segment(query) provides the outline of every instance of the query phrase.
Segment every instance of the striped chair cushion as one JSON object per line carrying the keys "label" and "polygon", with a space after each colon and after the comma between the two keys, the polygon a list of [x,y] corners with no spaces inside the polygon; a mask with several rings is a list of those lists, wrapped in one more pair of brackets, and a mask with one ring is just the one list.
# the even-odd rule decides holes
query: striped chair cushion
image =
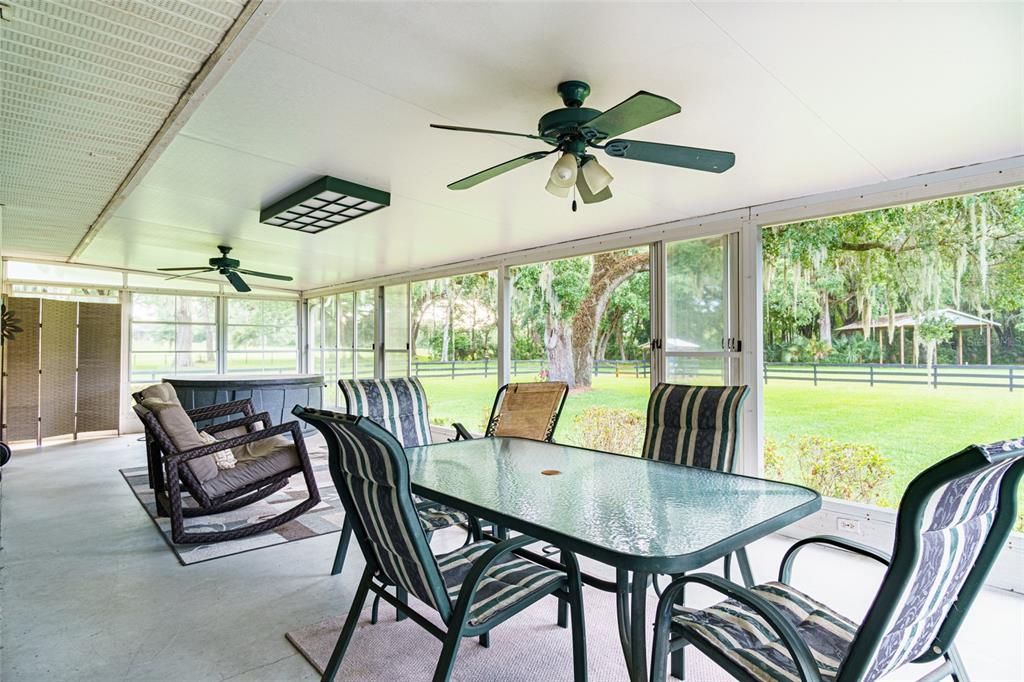
{"label": "striped chair cushion", "polygon": [[[799,682],[800,676],[789,652],[767,622],[747,606],[730,599],[704,610],[689,610],[678,607],[672,622],[698,647],[708,653],[715,652],[726,657],[740,670],[749,675],[748,679],[769,682],[788,680]],[[813,654],[823,680],[830,682],[836,678],[838,669],[847,655],[857,629],[854,622],[790,586],[775,581],[752,588],[753,592],[769,601],[796,628]]]}
{"label": "striped chair cushion", "polygon": [[[566,579],[565,573],[548,569],[526,559],[513,555],[509,555],[487,569],[478,586],[469,614],[469,623],[476,626],[484,623],[508,608],[530,597],[539,597],[550,593],[565,583]],[[482,540],[438,557],[438,563],[443,574],[450,599],[456,603],[463,583],[475,560],[479,559],[494,543]]]}
{"label": "striped chair cushion", "polygon": [[422,527],[427,533],[453,526],[463,524],[468,522],[468,515],[455,509],[436,503],[418,506],[418,513]]}
{"label": "striped chair cushion", "polygon": [[[866,679],[874,680],[925,653],[930,647],[972,569],[993,525],[999,505],[999,492],[1003,477],[1017,459],[1006,459],[936,488],[928,500],[922,522],[921,549],[912,573],[913,578],[900,595],[875,654]],[[984,448],[990,452],[1024,451],[1024,440],[998,443]]]}
{"label": "striped chair cushion", "polygon": [[419,380],[413,377],[382,379],[339,380],[339,386],[346,401],[346,409],[349,414],[368,417],[393,434],[405,448],[431,444],[430,426],[425,392]]}
{"label": "striped chair cushion", "polygon": [[392,447],[360,429],[330,420],[322,420],[338,440],[340,479],[334,478],[340,494],[348,494],[380,571],[393,584],[403,587],[422,601],[445,613],[451,605],[437,603],[430,585],[432,581],[441,579],[434,557],[429,551],[418,551],[415,541],[419,533],[422,549],[428,546],[411,497],[404,453],[392,439]]}
{"label": "striped chair cushion", "polygon": [[732,471],[738,442],[738,423],[741,404],[749,391],[748,386],[728,386],[724,387],[659,384],[650,395],[647,416],[647,427],[642,457],[721,471]]}

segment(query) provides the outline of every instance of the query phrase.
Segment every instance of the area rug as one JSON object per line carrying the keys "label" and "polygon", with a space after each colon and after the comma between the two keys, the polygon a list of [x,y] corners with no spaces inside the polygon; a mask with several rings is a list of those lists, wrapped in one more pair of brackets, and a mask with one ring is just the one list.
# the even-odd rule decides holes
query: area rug
{"label": "area rug", "polygon": [[[341,531],[344,513],[336,490],[331,482],[324,449],[313,446],[307,441],[310,457],[322,502],[298,518],[269,531],[245,538],[212,544],[178,545],[171,542],[170,519],[164,516],[157,517],[155,497],[148,484],[147,470],[145,466],[123,469],[119,471],[182,565],[189,565],[263,548]],[[303,477],[296,475],[291,477],[287,486],[260,501],[237,510],[220,514],[185,519],[186,529],[195,532],[232,529],[275,516],[305,498],[307,494]],[[183,502],[186,506],[195,504],[186,494]]]}
{"label": "area rug", "polygon": [[[491,631],[491,648],[482,648],[474,638],[464,639],[458,652],[452,678],[457,681],[515,682],[529,680],[559,681],[572,679],[571,631],[555,626],[556,604],[554,599],[544,599]],[[441,651],[441,643],[411,620],[396,622],[394,608],[382,603],[380,623],[371,626],[369,608],[364,610],[337,677],[341,680],[400,680],[412,682],[430,680]],[[586,587],[584,594],[589,679],[593,682],[620,682],[628,678],[617,630],[614,595]],[[321,675],[344,624],[345,613],[286,633],[286,637]],[[733,678],[698,651],[689,646],[686,651],[686,679],[692,682],[727,682]],[[657,599],[652,591],[648,601],[648,616],[652,619]],[[442,624],[436,613],[416,602],[421,613],[433,615],[432,622]]]}

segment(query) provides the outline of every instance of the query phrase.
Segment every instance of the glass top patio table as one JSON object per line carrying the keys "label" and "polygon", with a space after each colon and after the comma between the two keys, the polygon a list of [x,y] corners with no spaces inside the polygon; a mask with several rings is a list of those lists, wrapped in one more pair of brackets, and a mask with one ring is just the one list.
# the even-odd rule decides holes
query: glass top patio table
{"label": "glass top patio table", "polygon": [[407,449],[412,487],[416,493],[617,568],[646,573],[679,573],[691,571],[784,527],[820,509],[821,501],[819,494],[801,486],[567,446],[514,438],[482,438]]}

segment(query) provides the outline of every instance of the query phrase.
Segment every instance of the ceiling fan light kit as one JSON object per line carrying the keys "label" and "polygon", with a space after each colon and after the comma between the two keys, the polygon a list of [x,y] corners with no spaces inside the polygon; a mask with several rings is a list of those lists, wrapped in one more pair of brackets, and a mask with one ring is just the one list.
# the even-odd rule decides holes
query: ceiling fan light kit
{"label": "ceiling fan light kit", "polygon": [[555,149],[527,154],[450,183],[448,189],[463,190],[556,152],[562,152],[552,169],[545,189],[555,196],[566,197],[574,185],[584,203],[596,203],[611,198],[610,184],[614,177],[588,152],[588,148],[602,150],[614,157],[717,173],[725,172],[735,164],[735,156],[732,152],[622,139],[616,136],[681,112],[679,105],[666,98],[642,90],[605,112],[581,106],[590,93],[590,85],[581,81],[566,81],[559,84],[557,90],[565,106],[543,115],[539,120],[537,135],[468,127],[432,124],[434,128],[447,130],[529,138],[551,145]]}
{"label": "ceiling fan light kit", "polygon": [[390,193],[327,176],[325,176],[262,209],[259,222],[305,233],[315,234],[379,210],[390,205]]}

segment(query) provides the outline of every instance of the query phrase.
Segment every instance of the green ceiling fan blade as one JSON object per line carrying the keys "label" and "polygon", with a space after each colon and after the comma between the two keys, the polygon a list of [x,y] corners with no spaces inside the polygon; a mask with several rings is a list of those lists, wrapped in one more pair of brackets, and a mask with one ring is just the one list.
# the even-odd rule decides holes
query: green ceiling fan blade
{"label": "green ceiling fan blade", "polygon": [[245,281],[241,277],[241,276],[234,271],[227,271],[225,276],[237,292],[250,292],[251,290]]}
{"label": "green ceiling fan blade", "polygon": [[604,149],[607,154],[614,157],[629,159],[716,173],[723,173],[735,164],[735,154],[731,152],[621,139],[614,139],[605,144]]}
{"label": "green ceiling fan blade", "polygon": [[430,124],[430,127],[438,129],[463,132],[468,132],[509,136],[513,136],[541,140],[553,144],[556,140],[549,138],[530,134],[526,134],[488,129],[484,129],[468,127],[434,124]]}
{"label": "green ceiling fan blade", "polygon": [[557,150],[552,150],[545,152],[535,152],[510,160],[487,169],[461,179],[450,184],[446,187],[453,190],[460,190],[467,189],[514,169],[545,157]]}
{"label": "green ceiling fan blade", "polygon": [[597,134],[595,139],[607,139],[649,124],[680,112],[680,106],[672,100],[644,91],[639,92],[586,123],[582,128],[585,134],[589,131]]}
{"label": "green ceiling fan blade", "polygon": [[585,205],[604,201],[612,197],[610,187],[606,187],[601,191],[596,194],[592,193],[586,181],[582,172],[577,174],[576,187],[580,197]]}
{"label": "green ceiling fan blade", "polygon": [[283,281],[292,281],[293,277],[289,276],[254,271],[238,268],[236,268],[235,271],[242,274],[259,277]]}
{"label": "green ceiling fan blade", "polygon": [[[188,272],[170,277],[166,278],[167,281],[179,278],[211,272],[216,270],[216,268],[205,268],[203,269],[187,268]],[[186,270],[186,268],[161,268],[157,270],[168,271],[175,271]]]}

